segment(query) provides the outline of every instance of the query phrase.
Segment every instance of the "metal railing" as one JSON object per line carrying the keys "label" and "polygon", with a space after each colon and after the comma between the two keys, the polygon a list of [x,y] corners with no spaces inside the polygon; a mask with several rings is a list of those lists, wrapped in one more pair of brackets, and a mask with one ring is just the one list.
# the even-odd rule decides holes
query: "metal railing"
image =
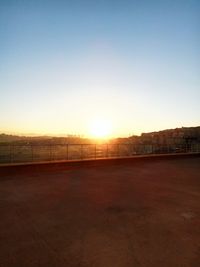
{"label": "metal railing", "polygon": [[131,157],[137,155],[153,154],[174,153],[179,153],[200,152],[200,144],[198,143],[193,144],[169,145],[154,145],[132,144],[127,144],[47,144],[43,145],[39,144],[28,144],[24,145],[20,144],[0,144],[0,164],[9,163],[32,162],[50,161],[61,160],[73,160],[96,159],[104,158],[123,157]]}

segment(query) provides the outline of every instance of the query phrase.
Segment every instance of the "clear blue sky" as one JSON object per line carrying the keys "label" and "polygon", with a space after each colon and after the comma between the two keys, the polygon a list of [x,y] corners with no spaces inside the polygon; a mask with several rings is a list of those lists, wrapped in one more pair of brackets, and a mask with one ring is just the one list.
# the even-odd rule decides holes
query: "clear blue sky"
{"label": "clear blue sky", "polygon": [[87,135],[88,124],[96,118],[102,118],[111,122],[113,129],[113,135],[125,136],[130,134],[184,126],[195,126],[200,125],[200,58],[199,50],[200,44],[200,0],[188,0],[144,1],[146,0],[102,1],[73,0],[68,1],[6,0],[0,0],[0,132],[56,134],[78,133]]}

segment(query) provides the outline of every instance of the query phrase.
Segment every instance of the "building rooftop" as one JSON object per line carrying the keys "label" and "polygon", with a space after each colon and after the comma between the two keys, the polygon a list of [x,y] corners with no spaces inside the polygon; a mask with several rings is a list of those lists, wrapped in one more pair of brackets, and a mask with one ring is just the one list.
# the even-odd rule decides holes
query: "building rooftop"
{"label": "building rooftop", "polygon": [[0,258],[2,267],[34,267],[38,266],[47,267],[64,266],[73,267],[77,266],[84,267],[127,267],[131,266],[150,267],[175,267],[179,266],[190,267],[200,267],[200,255],[199,251],[200,237],[200,157],[191,157],[183,158],[177,157],[162,159],[158,158],[127,161],[117,163],[114,161],[107,164],[88,165],[83,163],[76,167],[48,169],[48,164],[43,171],[35,165],[29,168],[21,167],[19,171],[1,175],[0,184],[0,210],[1,214],[0,227]]}

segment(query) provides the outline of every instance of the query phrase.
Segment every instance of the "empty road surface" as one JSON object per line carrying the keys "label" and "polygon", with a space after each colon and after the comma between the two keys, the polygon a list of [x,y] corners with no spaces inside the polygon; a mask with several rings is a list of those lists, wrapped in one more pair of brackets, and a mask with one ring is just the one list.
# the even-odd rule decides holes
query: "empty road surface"
{"label": "empty road surface", "polygon": [[130,163],[109,164],[104,166],[79,166],[75,168],[38,171],[21,171],[0,178],[0,267],[116,267],[200,267],[200,158],[191,158],[144,160],[140,160]]}

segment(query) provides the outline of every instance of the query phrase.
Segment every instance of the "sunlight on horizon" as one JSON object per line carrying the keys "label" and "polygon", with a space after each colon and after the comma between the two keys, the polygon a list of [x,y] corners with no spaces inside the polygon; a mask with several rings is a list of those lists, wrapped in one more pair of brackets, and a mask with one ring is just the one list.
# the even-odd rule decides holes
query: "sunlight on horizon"
{"label": "sunlight on horizon", "polygon": [[89,127],[89,136],[93,138],[102,139],[106,139],[110,137],[112,133],[112,122],[107,119],[101,118],[97,118],[90,122]]}

